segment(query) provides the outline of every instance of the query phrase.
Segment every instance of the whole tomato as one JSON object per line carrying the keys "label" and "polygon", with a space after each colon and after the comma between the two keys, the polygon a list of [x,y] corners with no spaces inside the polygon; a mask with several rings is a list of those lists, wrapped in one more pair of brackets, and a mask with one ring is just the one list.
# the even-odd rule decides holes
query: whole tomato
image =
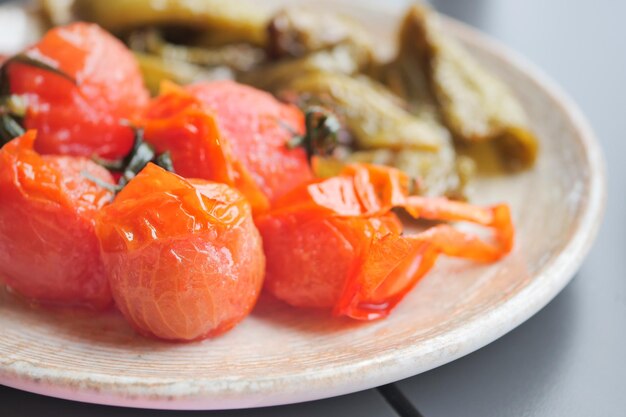
{"label": "whole tomato", "polygon": [[103,209],[97,221],[97,234],[100,242],[104,264],[116,304],[130,323],[142,334],[173,341],[189,341],[217,335],[231,329],[250,312],[260,292],[265,270],[265,259],[260,236],[253,223],[250,206],[242,194],[227,185],[200,180],[187,180],[149,163],[118,195],[113,203]]}
{"label": "whole tomato", "polygon": [[[13,59],[6,62],[10,94],[22,96],[26,99],[27,110],[24,120],[25,128],[39,130],[35,147],[38,152],[46,154],[60,154],[89,156],[96,155],[112,159],[126,155],[133,145],[133,130],[122,121],[131,118],[139,112],[149,99],[137,64],[131,52],[118,40],[94,24],[76,23],[52,29],[36,44],[20,54],[23,59]],[[22,62],[27,60],[39,62],[56,70],[52,71]]]}
{"label": "whole tomato", "polygon": [[14,291],[30,299],[46,304],[85,306],[99,309],[108,306],[112,301],[108,283],[103,270],[98,242],[95,233],[95,217],[101,207],[112,199],[112,193],[105,188],[86,178],[85,174],[102,182],[112,184],[113,180],[107,171],[85,157],[53,156],[41,156],[32,149],[36,132],[28,131],[25,135],[13,140],[0,149],[0,280]]}
{"label": "whole tomato", "polygon": [[314,178],[305,152],[302,148],[290,149],[286,145],[293,137],[304,133],[304,116],[297,107],[280,102],[269,93],[247,86],[230,81],[216,81],[191,85],[185,89],[199,100],[214,113],[220,130],[224,137],[231,144],[234,156],[245,166],[260,188],[271,202],[302,183]]}
{"label": "whole tomato", "polygon": [[205,107],[200,100],[192,95],[185,89],[172,84],[164,84],[160,95],[151,101],[142,119],[137,122],[143,128],[145,140],[153,147],[158,154],[169,153],[175,173],[188,178],[199,178],[227,184],[236,188],[247,198],[255,214],[267,210],[269,203],[266,196],[244,164],[232,154],[232,146],[218,126],[213,112]]}
{"label": "whole tomato", "polygon": [[[408,195],[409,178],[399,171],[388,167],[368,165],[352,165],[346,167],[340,176],[315,180],[301,185],[276,201],[270,211],[255,219],[262,236],[267,261],[266,290],[278,298],[296,307],[331,309],[333,314],[361,320],[371,320],[385,317],[433,266],[440,255],[454,256],[480,262],[494,262],[509,253],[513,247],[514,233],[508,206],[501,204],[488,207],[479,207],[442,198],[430,198]],[[489,242],[474,234],[459,230],[447,224],[441,224],[415,234],[404,234],[402,224],[392,211],[393,207],[401,207],[414,217],[434,220],[467,221],[491,228],[494,238]]]}

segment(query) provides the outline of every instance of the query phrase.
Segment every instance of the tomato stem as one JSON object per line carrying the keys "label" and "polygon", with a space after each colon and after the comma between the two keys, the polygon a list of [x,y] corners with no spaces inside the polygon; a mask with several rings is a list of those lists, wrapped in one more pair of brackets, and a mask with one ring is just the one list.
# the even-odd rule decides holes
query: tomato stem
{"label": "tomato stem", "polygon": [[33,56],[26,53],[20,53],[6,60],[0,67],[0,146],[19,136],[23,135],[25,131],[23,124],[23,119],[26,115],[27,105],[26,99],[21,96],[11,94],[10,82],[8,68],[13,64],[18,63],[48,71],[65,79],[76,85],[77,83],[75,79],[55,66],[44,61],[42,58]]}
{"label": "tomato stem", "polygon": [[119,185],[115,185],[102,180],[102,179],[96,177],[84,169],[82,172],[81,170],[81,175],[88,180],[103,188],[108,190],[115,194],[122,190]]}
{"label": "tomato stem", "polygon": [[305,111],[305,135],[296,135],[285,144],[289,149],[293,149],[297,147],[301,147],[305,149],[309,160],[314,156],[326,156],[332,154],[338,143],[338,134],[341,128],[341,125],[337,117],[331,111],[324,107],[315,105],[308,107]]}
{"label": "tomato stem", "polygon": [[13,139],[22,135],[26,132],[25,131],[21,124],[16,118],[9,114],[3,114],[2,108],[0,105],[0,147],[7,143]]}
{"label": "tomato stem", "polygon": [[73,77],[55,66],[54,63],[49,63],[45,62],[43,57],[36,57],[26,51],[15,55],[5,61],[0,68],[0,96],[4,97],[10,95],[10,83],[8,70],[11,65],[17,63],[44,70],[65,79],[75,85],[78,85],[77,80]]}
{"label": "tomato stem", "polygon": [[100,181],[87,173],[83,173],[83,176],[91,181],[112,191],[117,194],[129,182],[150,162],[154,163],[164,169],[174,173],[174,169],[170,153],[167,152],[157,155],[155,150],[151,145],[144,141],[143,129],[131,126],[135,134],[133,147],[125,158],[117,160],[108,160],[95,156],[91,157],[93,161],[109,170],[121,173],[121,175],[117,185],[113,185]]}

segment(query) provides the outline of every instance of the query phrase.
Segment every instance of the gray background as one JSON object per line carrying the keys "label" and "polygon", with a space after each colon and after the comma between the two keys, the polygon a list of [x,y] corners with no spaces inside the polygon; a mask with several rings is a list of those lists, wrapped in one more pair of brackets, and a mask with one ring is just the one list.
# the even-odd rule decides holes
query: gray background
{"label": "gray background", "polygon": [[[608,165],[609,195],[605,222],[595,245],[575,279],[559,296],[538,314],[520,327],[485,348],[447,365],[396,384],[425,417],[440,416],[626,416],[626,323],[625,193],[626,189],[626,44],[626,2],[605,0],[440,0],[433,2],[439,10],[477,27],[529,58],[559,83],[578,103],[591,122],[604,148]],[[347,396],[291,406],[229,412],[198,412],[194,414],[222,416],[393,416],[397,414],[375,389]],[[0,415],[8,417],[30,415],[61,416],[173,416],[193,413],[144,411],[88,405],[47,398],[0,387]]]}

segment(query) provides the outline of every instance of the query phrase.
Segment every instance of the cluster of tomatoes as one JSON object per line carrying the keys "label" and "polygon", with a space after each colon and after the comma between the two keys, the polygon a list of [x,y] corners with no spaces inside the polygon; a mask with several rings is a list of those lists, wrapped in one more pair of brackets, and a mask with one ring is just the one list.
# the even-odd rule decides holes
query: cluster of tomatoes
{"label": "cluster of tomatoes", "polygon": [[[224,80],[181,87],[165,83],[159,96],[150,99],[132,54],[116,39],[93,24],[77,23],[52,30],[37,44],[2,66],[3,95],[0,110],[3,122],[11,121],[9,103],[25,102],[25,110],[17,119],[27,132],[7,141],[0,150],[0,279],[9,289],[37,303],[104,309],[114,304],[140,333],[168,340],[189,341],[223,333],[241,321],[252,309],[262,288],[293,306],[325,308],[336,314],[366,320],[384,317],[431,267],[440,254],[490,262],[511,251],[514,232],[506,205],[482,208],[452,201],[409,196],[409,178],[395,169],[364,165],[348,166],[340,176],[324,179],[314,178],[305,150],[285,146],[295,135],[305,135],[304,115],[298,108],[280,102],[265,92]],[[404,236],[393,207],[401,207],[414,217],[445,220],[466,220],[494,229],[494,239],[489,242],[444,224],[410,236]],[[148,159],[137,156],[148,151]]]}

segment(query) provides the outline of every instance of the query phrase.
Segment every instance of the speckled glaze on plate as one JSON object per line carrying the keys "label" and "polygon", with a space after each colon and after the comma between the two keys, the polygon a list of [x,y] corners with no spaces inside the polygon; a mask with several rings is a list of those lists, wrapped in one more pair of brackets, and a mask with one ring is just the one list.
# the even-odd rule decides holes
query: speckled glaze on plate
{"label": "speckled glaze on plate", "polygon": [[[192,344],[161,343],[137,336],[117,313],[98,315],[76,312],[52,312],[31,308],[0,290],[0,380],[2,384],[50,396],[104,404],[171,409],[225,409],[284,404],[329,397],[373,387],[423,372],[468,354],[505,334],[541,309],[568,283],[590,248],[601,220],[606,190],[603,157],[592,132],[579,110],[556,86],[534,67],[474,30],[446,18],[445,27],[465,44],[481,62],[511,85],[520,98],[541,141],[541,156],[534,170],[510,177],[482,176],[475,185],[472,200],[481,203],[507,201],[512,206],[518,232],[515,253],[497,264],[485,266],[458,261],[443,261],[406,298],[388,319],[371,323],[360,323],[290,308],[263,297],[252,315],[234,330],[220,338]],[[383,6],[378,2],[334,1],[332,6],[367,22],[372,32],[378,34],[382,44],[388,42],[403,8],[401,0]],[[35,33],[20,8],[8,6],[0,9],[0,53],[33,38]]]}

